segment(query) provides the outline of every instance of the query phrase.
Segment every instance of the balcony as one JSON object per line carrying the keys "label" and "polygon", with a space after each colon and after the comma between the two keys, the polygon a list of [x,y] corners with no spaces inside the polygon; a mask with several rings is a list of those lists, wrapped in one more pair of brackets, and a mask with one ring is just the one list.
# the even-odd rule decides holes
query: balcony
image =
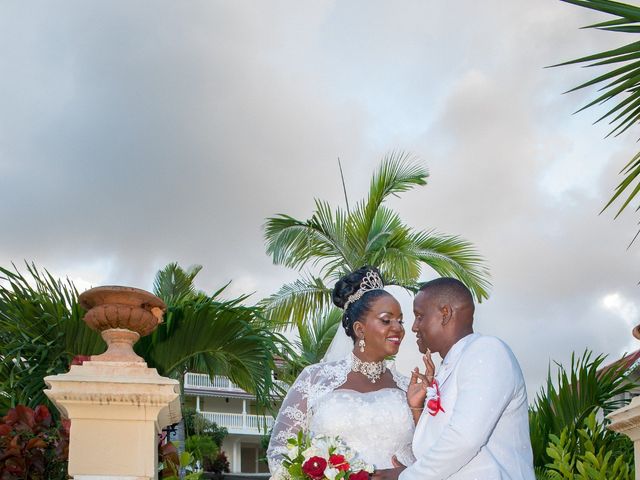
{"label": "balcony", "polygon": [[229,433],[236,434],[262,434],[272,427],[274,422],[274,418],[270,416],[265,416],[249,414],[243,414],[225,413],[201,411],[199,413],[208,420],[228,429]]}
{"label": "balcony", "polygon": [[231,382],[229,378],[222,376],[213,376],[213,382],[208,375],[204,374],[186,373],[184,381],[184,389],[203,390],[218,390],[246,394],[244,390]]}
{"label": "balcony", "polygon": [[[213,382],[207,374],[186,373],[184,380],[184,386],[185,390],[200,391],[216,391],[234,394],[240,394],[241,396],[250,395],[244,390],[232,382],[228,377],[222,376],[213,376]],[[290,386],[281,381],[276,380],[273,382],[285,391],[287,391]]]}

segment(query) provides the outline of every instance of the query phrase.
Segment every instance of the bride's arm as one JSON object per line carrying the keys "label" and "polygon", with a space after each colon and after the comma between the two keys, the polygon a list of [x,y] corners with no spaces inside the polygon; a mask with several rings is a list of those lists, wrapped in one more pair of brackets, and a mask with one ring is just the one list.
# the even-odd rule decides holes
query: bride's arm
{"label": "bride's arm", "polygon": [[267,452],[267,458],[272,477],[276,478],[280,477],[279,473],[282,467],[283,455],[287,453],[287,440],[296,435],[298,431],[307,429],[308,425],[308,413],[307,402],[308,394],[311,384],[311,380],[310,367],[303,370],[294,383],[285,397],[281,406],[272,430],[271,436]]}

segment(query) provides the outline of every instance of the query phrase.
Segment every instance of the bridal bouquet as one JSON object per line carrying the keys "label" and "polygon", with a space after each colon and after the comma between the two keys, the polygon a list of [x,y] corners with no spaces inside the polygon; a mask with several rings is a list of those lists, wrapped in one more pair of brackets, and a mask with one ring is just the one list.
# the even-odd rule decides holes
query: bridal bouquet
{"label": "bridal bouquet", "polygon": [[339,437],[317,436],[312,438],[307,434],[300,431],[297,436],[289,439],[287,445],[288,452],[285,456],[282,464],[292,480],[368,480],[370,473],[374,472],[374,467],[357,459],[356,453],[343,442]]}

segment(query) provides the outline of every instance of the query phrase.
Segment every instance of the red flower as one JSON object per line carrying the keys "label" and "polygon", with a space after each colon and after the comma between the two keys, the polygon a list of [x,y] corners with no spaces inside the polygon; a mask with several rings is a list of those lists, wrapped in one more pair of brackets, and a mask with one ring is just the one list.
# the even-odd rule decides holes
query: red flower
{"label": "red flower", "polygon": [[369,473],[364,470],[362,470],[357,472],[350,475],[348,480],[369,480],[370,475],[369,474]]}
{"label": "red flower", "polygon": [[72,358],[71,365],[83,365],[83,362],[91,360],[91,356],[85,355],[77,355]]}
{"label": "red flower", "polygon": [[323,478],[325,470],[327,466],[327,462],[324,458],[317,456],[313,456],[302,465],[302,469],[305,474],[311,478],[315,480],[319,480]]}
{"label": "red flower", "polygon": [[329,463],[335,468],[341,471],[347,471],[350,467],[349,463],[348,463],[343,455],[336,454],[329,456]]}

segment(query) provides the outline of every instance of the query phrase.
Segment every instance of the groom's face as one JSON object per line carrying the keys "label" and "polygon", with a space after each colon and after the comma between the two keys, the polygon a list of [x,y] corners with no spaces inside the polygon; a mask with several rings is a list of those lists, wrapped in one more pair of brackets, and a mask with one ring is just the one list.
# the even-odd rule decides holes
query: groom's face
{"label": "groom's face", "polygon": [[427,349],[439,354],[441,346],[443,333],[442,316],[437,304],[430,296],[428,291],[420,291],[414,299],[413,306],[415,319],[411,330],[416,334],[418,348],[421,353],[426,353]]}

